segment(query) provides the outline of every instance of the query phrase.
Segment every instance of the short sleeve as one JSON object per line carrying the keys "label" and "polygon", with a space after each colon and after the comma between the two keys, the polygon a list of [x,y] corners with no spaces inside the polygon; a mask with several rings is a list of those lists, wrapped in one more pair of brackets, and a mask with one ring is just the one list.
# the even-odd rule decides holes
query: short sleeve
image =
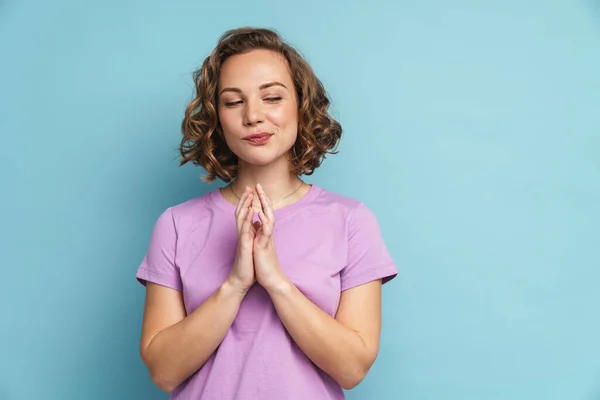
{"label": "short sleeve", "polygon": [[388,251],[381,234],[379,224],[373,212],[361,202],[348,219],[348,256],[347,263],[340,273],[341,277],[341,291],[346,290],[379,279],[385,284],[397,276],[397,268]]}
{"label": "short sleeve", "polygon": [[179,269],[176,265],[175,260],[177,238],[177,234],[171,207],[160,215],[154,226],[150,240],[149,246],[141,264],[138,269],[136,275],[137,280],[145,286],[148,281],[180,291],[182,291],[182,284]]}

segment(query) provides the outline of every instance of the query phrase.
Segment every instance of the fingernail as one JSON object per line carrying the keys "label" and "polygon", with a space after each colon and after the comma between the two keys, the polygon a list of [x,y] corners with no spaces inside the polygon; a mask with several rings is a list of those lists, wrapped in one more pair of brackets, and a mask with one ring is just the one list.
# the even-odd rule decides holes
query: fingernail
{"label": "fingernail", "polygon": [[260,191],[262,191],[262,185],[261,187],[260,183],[258,183],[257,186]]}

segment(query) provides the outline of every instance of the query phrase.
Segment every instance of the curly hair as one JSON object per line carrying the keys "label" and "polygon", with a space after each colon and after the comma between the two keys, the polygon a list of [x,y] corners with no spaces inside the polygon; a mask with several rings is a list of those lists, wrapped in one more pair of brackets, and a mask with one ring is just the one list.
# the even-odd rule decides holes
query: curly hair
{"label": "curly hair", "polygon": [[341,138],[342,127],[328,112],[330,103],[322,82],[317,78],[312,69],[295,48],[284,42],[276,32],[268,29],[245,27],[226,31],[220,38],[216,47],[204,61],[200,69],[194,71],[195,97],[186,107],[182,127],[183,137],[180,144],[181,166],[189,162],[202,167],[206,172],[202,179],[206,182],[213,182],[217,177],[226,182],[230,182],[237,177],[238,159],[226,144],[218,114],[217,84],[222,65],[229,57],[256,49],[267,49],[281,54],[287,61],[298,100],[298,132],[297,139],[291,150],[291,171],[295,176],[310,175],[320,166],[326,155],[337,153],[336,148]]}

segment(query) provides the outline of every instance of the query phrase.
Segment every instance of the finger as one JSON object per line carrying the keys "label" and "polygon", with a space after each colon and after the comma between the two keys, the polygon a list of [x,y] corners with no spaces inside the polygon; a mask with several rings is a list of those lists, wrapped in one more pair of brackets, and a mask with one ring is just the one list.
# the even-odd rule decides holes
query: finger
{"label": "finger", "polygon": [[251,209],[253,198],[253,193],[248,193],[242,206],[239,214],[236,219],[236,223],[238,230],[238,232],[242,230],[244,222],[248,217],[248,216],[252,217],[253,213],[254,213]]}
{"label": "finger", "polygon": [[244,234],[249,234],[252,226],[252,222],[254,214],[254,210],[252,208],[250,203],[250,206],[246,208],[246,214],[242,224],[241,233]]}
{"label": "finger", "polygon": [[257,184],[257,192],[259,195],[261,206],[265,216],[266,216],[271,223],[271,225],[273,225],[275,220],[273,210],[267,197],[265,192],[260,184]]}
{"label": "finger", "polygon": [[262,226],[263,234],[266,238],[270,237],[273,231],[273,225],[271,224],[266,216],[263,211],[259,211],[258,215],[261,222],[262,222]]}
{"label": "finger", "polygon": [[240,198],[236,207],[235,215],[238,216],[245,201],[245,199],[248,193],[248,189],[246,185],[244,192]]}

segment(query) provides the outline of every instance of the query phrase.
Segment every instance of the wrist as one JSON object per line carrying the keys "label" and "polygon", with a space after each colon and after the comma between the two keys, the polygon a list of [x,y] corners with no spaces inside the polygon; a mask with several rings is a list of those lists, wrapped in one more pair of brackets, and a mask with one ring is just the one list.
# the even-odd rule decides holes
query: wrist
{"label": "wrist", "polygon": [[239,282],[239,280],[229,275],[227,279],[223,283],[220,288],[220,290],[223,294],[227,296],[239,298],[240,302],[244,298],[246,294],[250,287],[246,287]]}
{"label": "wrist", "polygon": [[264,287],[265,289],[271,297],[276,296],[284,296],[290,293],[295,287],[293,283],[285,276],[282,276],[274,282]]}

